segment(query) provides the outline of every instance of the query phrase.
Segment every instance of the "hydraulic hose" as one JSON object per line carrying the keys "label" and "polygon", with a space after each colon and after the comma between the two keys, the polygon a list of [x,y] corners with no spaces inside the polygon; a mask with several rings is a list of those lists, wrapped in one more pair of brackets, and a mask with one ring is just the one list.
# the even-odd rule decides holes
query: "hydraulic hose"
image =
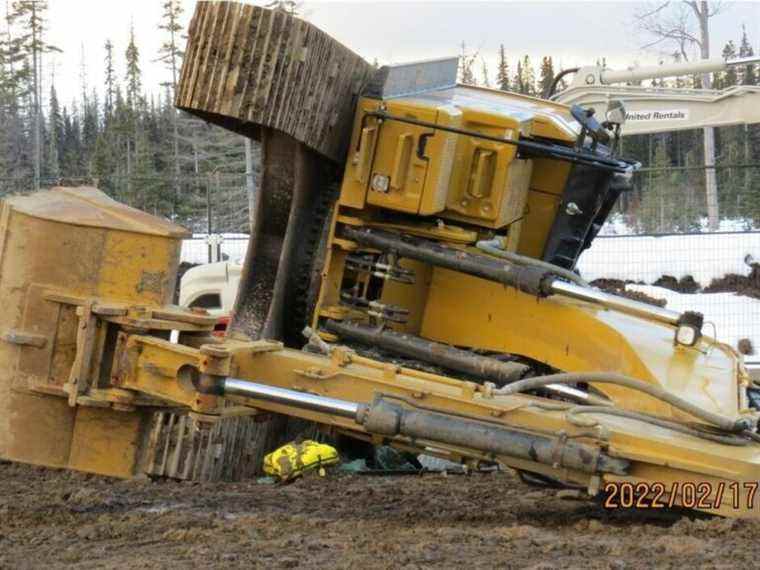
{"label": "hydraulic hose", "polygon": [[567,420],[582,427],[591,427],[591,422],[597,423],[593,420],[582,420],[576,416],[583,414],[602,414],[616,416],[640,421],[703,439],[721,444],[736,446],[744,446],[751,443],[751,439],[746,439],[734,436],[727,436],[709,433],[683,424],[675,421],[668,420],[647,414],[606,406],[575,406],[566,411]]}
{"label": "hydraulic hose", "polygon": [[494,391],[493,395],[509,395],[540,388],[550,384],[598,383],[614,384],[645,393],[655,398],[665,402],[678,409],[730,433],[739,433],[754,427],[750,419],[742,418],[737,420],[723,415],[707,411],[659,387],[634,378],[619,374],[591,372],[593,373],[561,373],[530,378],[518,381]]}
{"label": "hydraulic hose", "polygon": [[578,72],[580,68],[576,67],[577,68],[570,68],[562,71],[555,76],[551,84],[547,90],[543,94],[543,99],[549,99],[555,94],[557,87],[559,83],[565,76],[569,74]]}
{"label": "hydraulic hose", "polygon": [[550,263],[512,252],[505,251],[502,247],[502,243],[500,238],[495,238],[492,240],[482,240],[475,243],[477,248],[491,255],[499,257],[516,264],[532,266],[543,269],[578,285],[584,287],[590,287],[590,285],[578,275],[573,272]]}

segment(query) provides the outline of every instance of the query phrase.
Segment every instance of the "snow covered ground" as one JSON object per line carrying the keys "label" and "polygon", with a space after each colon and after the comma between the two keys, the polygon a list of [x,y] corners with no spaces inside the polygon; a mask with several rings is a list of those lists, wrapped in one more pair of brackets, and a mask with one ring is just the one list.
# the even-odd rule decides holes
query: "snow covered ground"
{"label": "snow covered ground", "polygon": [[689,274],[704,288],[713,280],[730,273],[747,275],[750,270],[747,261],[760,262],[760,232],[754,233],[725,233],[684,235],[599,237],[593,243],[591,248],[582,254],[578,267],[583,277],[589,281],[600,278],[640,281],[650,284],[664,275],[669,275],[679,279]]}
{"label": "snow covered ground", "polygon": [[[627,289],[642,292],[652,297],[666,299],[668,308],[676,311],[693,310],[704,313],[706,321],[714,324],[718,339],[735,347],[740,339],[749,337],[756,351],[760,351],[760,300],[728,293],[708,293],[684,294],[651,285],[665,274],[679,279],[690,274],[702,288],[709,286],[712,281],[728,274],[748,275],[751,269],[749,263],[760,262],[760,232],[754,233],[725,233],[653,237],[648,236],[602,237],[595,240],[591,248],[582,254],[578,267],[583,277],[589,281],[601,278],[640,282],[646,285],[628,285]],[[760,360],[760,355],[747,357],[747,361]],[[712,325],[706,325],[706,333],[712,335]]]}
{"label": "snow covered ground", "polygon": [[[702,313],[705,317],[706,324],[704,330],[706,335],[712,336],[716,333],[719,340],[736,348],[739,341],[744,338],[750,339],[756,351],[760,349],[760,300],[737,295],[732,293],[715,293],[683,294],[660,287],[648,285],[637,285],[629,284],[625,288],[630,291],[638,291],[654,298],[665,299],[667,303],[666,308],[679,312],[690,310]],[[746,360],[757,360],[759,356],[753,355]]]}

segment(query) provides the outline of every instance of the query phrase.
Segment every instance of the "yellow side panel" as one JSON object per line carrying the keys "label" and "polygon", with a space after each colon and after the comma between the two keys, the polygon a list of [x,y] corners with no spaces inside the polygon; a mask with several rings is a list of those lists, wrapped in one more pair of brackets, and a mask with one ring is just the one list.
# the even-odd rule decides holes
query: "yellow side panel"
{"label": "yellow side panel", "polygon": [[[469,221],[489,227],[501,227],[511,221],[508,217],[524,206],[527,182],[511,173],[517,150],[515,146],[473,137],[459,136],[456,153],[456,166],[453,173],[447,201],[447,210],[443,216],[452,219]],[[463,129],[501,138],[518,139],[521,126],[517,119],[464,109],[462,125]],[[530,177],[530,169],[518,167],[518,171],[526,178]]]}
{"label": "yellow side panel", "polygon": [[134,475],[139,464],[140,444],[147,420],[146,412],[116,412],[106,409],[78,407],[77,412],[68,467],[73,469],[123,478],[128,478]]}
{"label": "yellow side panel", "polygon": [[[516,248],[517,253],[539,259],[542,257],[547,239],[561,202],[561,196],[532,190],[528,192],[526,213],[520,225],[519,237]],[[514,247],[513,242],[509,241],[510,251]]]}
{"label": "yellow side panel", "polygon": [[356,112],[352,136],[341,188],[340,205],[362,210],[365,205],[370,172],[375,151],[379,126],[378,121],[373,118],[363,118],[366,113],[377,110],[381,102],[367,99],[360,99]]}
{"label": "yellow side panel", "polygon": [[[423,337],[454,345],[523,355],[567,372],[617,372],[657,384],[703,408],[729,415],[735,414],[738,404],[738,390],[735,373],[736,360],[729,350],[705,338],[704,345],[689,349],[674,346],[674,328],[584,303],[555,297],[539,299],[482,279],[442,269],[434,269],[421,332]],[[601,390],[623,407],[667,415],[673,413],[669,407],[648,396],[632,394],[630,390],[609,385],[599,386]]]}
{"label": "yellow side panel", "polygon": [[[368,204],[408,213],[417,214],[420,209],[428,167],[428,161],[420,158],[417,153],[420,137],[428,133],[430,129],[392,120],[383,122],[380,132],[370,174],[370,186],[367,197]],[[435,122],[437,114],[436,108],[414,106],[390,102],[387,105],[389,114],[430,122]],[[376,177],[383,177],[389,181],[386,188],[381,190],[371,182]]]}

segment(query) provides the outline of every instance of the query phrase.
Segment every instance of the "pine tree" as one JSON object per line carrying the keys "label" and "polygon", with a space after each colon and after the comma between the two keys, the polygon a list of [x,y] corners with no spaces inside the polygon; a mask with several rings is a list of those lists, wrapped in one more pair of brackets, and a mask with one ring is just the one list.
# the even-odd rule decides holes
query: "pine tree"
{"label": "pine tree", "polygon": [[60,158],[61,168],[61,177],[68,179],[77,179],[83,176],[81,165],[82,155],[82,150],[79,118],[77,109],[73,105],[71,114],[65,106],[62,113],[63,131],[62,150]]}
{"label": "pine tree", "polygon": [[482,67],[481,71],[482,75],[482,86],[490,88],[491,86],[487,64],[485,59],[481,58]]}
{"label": "pine tree", "polygon": [[[160,60],[166,64],[172,75],[171,83],[166,86],[171,89],[172,99],[176,96],[179,64],[183,55],[178,46],[178,37],[182,29],[179,19],[183,11],[179,0],[166,0],[163,5],[164,10],[163,21],[159,28],[167,33],[168,37],[160,51]],[[177,111],[169,104],[167,107],[171,115],[171,125],[173,136],[172,140],[173,152],[174,190],[174,204],[180,200],[180,181],[181,169],[179,159],[179,124]]]}
{"label": "pine tree", "polygon": [[134,24],[130,29],[129,43],[125,54],[126,58],[126,74],[125,78],[126,90],[126,126],[125,148],[126,170],[126,192],[132,204],[138,204],[141,199],[141,188],[133,186],[132,180],[137,140],[140,136],[139,127],[139,118],[144,102],[142,92],[142,79],[139,50],[136,44],[134,29]]}
{"label": "pine tree", "polygon": [[470,54],[467,49],[465,42],[461,43],[460,65],[459,72],[460,82],[465,85],[477,85],[477,81],[475,77],[475,73],[473,67],[478,54]]}
{"label": "pine tree", "polygon": [[59,179],[61,174],[60,165],[60,156],[63,144],[63,122],[56,90],[54,84],[52,84],[49,98],[48,139],[47,171],[46,175],[53,180]]}
{"label": "pine tree", "polygon": [[538,90],[539,95],[543,97],[547,97],[552,86],[555,75],[553,65],[552,57],[543,57],[540,70],[540,74]]}
{"label": "pine tree", "polygon": [[508,62],[503,44],[500,44],[499,56],[496,80],[496,87],[503,91],[509,91],[511,87],[510,83]]}
{"label": "pine tree", "polygon": [[105,80],[104,111],[104,122],[108,122],[113,114],[114,106],[114,98],[116,86],[116,80],[114,67],[113,50],[113,44],[109,38],[105,44],[106,57],[105,58]]}
{"label": "pine tree", "polygon": [[[735,66],[729,66],[726,71],[719,74],[715,74],[713,88],[721,89],[739,84],[738,83],[738,78],[737,71]],[[721,55],[724,60],[736,59],[736,47],[731,39],[724,47]]]}
{"label": "pine tree", "polygon": [[526,91],[523,81],[524,77],[522,62],[519,58],[517,64],[515,75],[512,81],[512,90],[518,93],[524,94]]}
{"label": "pine tree", "polygon": [[535,72],[531,62],[529,56],[525,55],[522,62],[521,71],[523,75],[522,84],[524,91],[521,91],[528,95],[536,95],[536,87]]}
{"label": "pine tree", "polygon": [[97,92],[93,90],[89,97],[85,100],[82,112],[82,146],[84,154],[83,159],[84,170],[88,176],[91,174],[91,168],[90,159],[94,151],[94,148],[98,137],[100,128],[98,99]]}
{"label": "pine tree", "polygon": [[53,52],[61,52],[59,48],[45,42],[46,23],[45,18],[48,7],[47,0],[16,0],[11,5],[11,10],[7,18],[9,26],[14,26],[17,32],[10,41],[8,46],[9,56],[19,62],[23,60],[23,65],[18,69],[28,81],[27,92],[32,94],[30,100],[31,105],[29,115],[31,121],[33,137],[34,188],[39,190],[41,179],[42,151],[41,82],[42,54]]}
{"label": "pine tree", "polygon": [[134,111],[140,106],[142,97],[142,75],[140,65],[140,58],[139,49],[136,44],[133,24],[130,29],[129,43],[126,52],[126,74],[125,78],[126,88],[126,102],[128,107]]}
{"label": "pine tree", "polygon": [[[746,26],[742,25],[742,37],[740,43],[739,52],[738,54],[740,58],[750,57],[754,56],[754,51],[749,41],[746,30]],[[757,84],[757,77],[755,65],[749,64],[744,67],[741,74],[741,84],[746,85],[753,85]]]}

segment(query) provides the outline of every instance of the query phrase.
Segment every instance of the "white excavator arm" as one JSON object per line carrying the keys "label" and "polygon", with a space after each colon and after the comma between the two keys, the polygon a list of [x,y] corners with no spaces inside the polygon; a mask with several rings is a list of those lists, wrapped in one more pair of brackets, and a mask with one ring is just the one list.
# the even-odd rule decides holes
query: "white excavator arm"
{"label": "white excavator arm", "polygon": [[626,110],[626,121],[623,131],[624,135],[657,133],[670,131],[745,124],[760,123],[760,86],[739,85],[720,90],[716,89],[703,89],[648,87],[633,85],[618,85],[649,79],[715,72],[725,70],[728,66],[745,65],[760,62],[760,58],[754,57],[728,61],[714,60],[634,68],[622,71],[616,71],[596,66],[578,68],[568,88],[552,96],[553,100],[570,105],[577,104],[587,108],[594,108],[598,117],[604,117],[611,101],[622,101]]}

